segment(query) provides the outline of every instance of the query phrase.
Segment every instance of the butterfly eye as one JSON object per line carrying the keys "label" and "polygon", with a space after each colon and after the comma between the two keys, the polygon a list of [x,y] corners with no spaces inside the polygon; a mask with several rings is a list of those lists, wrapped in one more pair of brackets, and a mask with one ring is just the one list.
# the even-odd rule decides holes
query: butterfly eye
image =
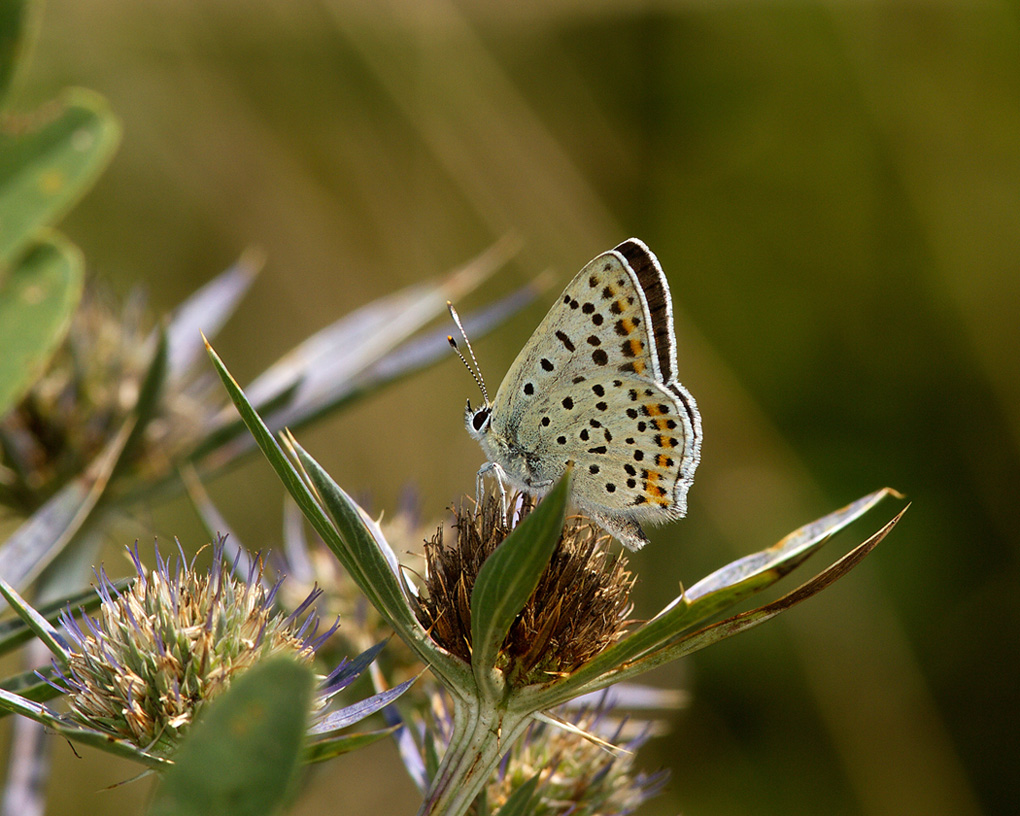
{"label": "butterfly eye", "polygon": [[484,407],[477,410],[472,419],[472,426],[475,431],[481,431],[489,421],[490,410],[488,407]]}

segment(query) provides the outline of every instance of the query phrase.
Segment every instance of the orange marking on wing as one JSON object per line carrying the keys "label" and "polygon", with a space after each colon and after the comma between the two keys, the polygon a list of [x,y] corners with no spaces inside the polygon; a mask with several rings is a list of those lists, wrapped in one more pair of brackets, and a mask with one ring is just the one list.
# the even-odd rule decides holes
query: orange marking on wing
{"label": "orange marking on wing", "polygon": [[672,466],[673,460],[669,457],[663,454],[657,454],[656,457],[656,465],[659,467],[667,468]]}
{"label": "orange marking on wing", "polygon": [[657,403],[655,404],[649,404],[645,406],[648,416],[660,416],[668,412],[661,410],[663,406]]}

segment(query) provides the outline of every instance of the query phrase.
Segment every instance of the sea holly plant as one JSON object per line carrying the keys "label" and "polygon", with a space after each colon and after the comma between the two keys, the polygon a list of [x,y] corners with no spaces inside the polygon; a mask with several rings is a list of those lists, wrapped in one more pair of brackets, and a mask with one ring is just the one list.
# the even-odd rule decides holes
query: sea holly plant
{"label": "sea holly plant", "polygon": [[[238,577],[235,562],[224,559],[224,540],[220,537],[211,548],[212,566],[202,571],[178,549],[176,555],[163,558],[156,547],[156,569],[144,569],[137,546],[128,550],[136,572],[131,580],[114,582],[101,569],[96,577],[95,598],[87,605],[34,609],[8,583],[0,579],[0,592],[18,615],[20,624],[9,623],[0,635],[0,654],[18,647],[31,633],[51,651],[51,667],[0,687],[0,708],[33,719],[65,738],[139,762],[148,769],[162,772],[171,767],[180,747],[206,708],[255,667],[278,658],[310,668],[318,648],[334,633],[339,621],[321,631],[317,615],[309,611],[320,594],[315,590],[289,615],[274,604],[283,579],[270,586],[264,579],[260,558],[252,561],[245,575]],[[389,734],[389,728],[351,735],[341,731],[382,709],[406,691],[415,679],[344,707],[331,708],[331,704],[375,659],[385,643],[379,643],[351,660],[345,660],[321,678],[301,714],[304,762],[317,762],[360,747]],[[45,704],[46,700],[66,694],[70,711],[61,714]]]}
{"label": "sea holly plant", "polygon": [[[419,814],[463,815],[490,781],[504,754],[538,720],[570,728],[553,710],[575,697],[604,689],[765,622],[827,587],[858,564],[892,529],[904,512],[796,589],[761,607],[722,617],[733,606],[768,587],[800,565],[836,533],[896,491],[881,489],[798,529],[773,546],[728,564],[685,590],[650,620],[639,624],[628,621],[630,577],[617,560],[603,554],[605,541],[585,518],[566,521],[570,473],[537,504],[512,498],[510,514],[494,496],[457,511],[455,543],[434,539],[426,551],[427,572],[423,587],[415,585],[403,570],[380,528],[289,434],[275,438],[211,347],[211,360],[252,435],[304,515],[376,609],[449,695],[452,725],[444,753],[427,774],[427,790]],[[535,785],[529,780],[523,794],[509,796],[505,808],[524,813]]]}

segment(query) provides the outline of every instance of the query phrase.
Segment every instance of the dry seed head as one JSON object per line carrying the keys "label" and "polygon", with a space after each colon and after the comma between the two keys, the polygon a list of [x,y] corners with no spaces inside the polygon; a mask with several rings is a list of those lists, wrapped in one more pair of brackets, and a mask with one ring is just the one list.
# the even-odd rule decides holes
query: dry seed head
{"label": "dry seed head", "polygon": [[[611,645],[623,631],[632,608],[629,597],[634,580],[622,555],[614,555],[605,547],[609,539],[582,517],[572,517],[565,526],[560,541],[534,592],[517,618],[502,645],[498,665],[514,684],[540,683],[568,674]],[[500,497],[487,495],[479,508],[471,504],[452,509],[457,540],[446,544],[442,527],[425,546],[426,574],[423,596],[416,599],[418,619],[438,644],[468,663],[471,655],[471,595],[478,572],[486,559],[535,506],[530,497],[511,496],[510,506],[520,508],[515,519],[504,521]]]}

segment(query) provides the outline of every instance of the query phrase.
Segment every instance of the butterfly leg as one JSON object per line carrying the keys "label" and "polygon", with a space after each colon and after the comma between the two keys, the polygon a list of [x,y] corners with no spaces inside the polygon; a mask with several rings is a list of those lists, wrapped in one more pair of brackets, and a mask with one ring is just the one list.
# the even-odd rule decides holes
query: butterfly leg
{"label": "butterfly leg", "polygon": [[480,508],[484,493],[484,477],[490,473],[494,475],[500,493],[503,522],[506,524],[508,508],[508,496],[506,488],[506,473],[500,465],[488,460],[478,471],[476,477],[476,505]]}

